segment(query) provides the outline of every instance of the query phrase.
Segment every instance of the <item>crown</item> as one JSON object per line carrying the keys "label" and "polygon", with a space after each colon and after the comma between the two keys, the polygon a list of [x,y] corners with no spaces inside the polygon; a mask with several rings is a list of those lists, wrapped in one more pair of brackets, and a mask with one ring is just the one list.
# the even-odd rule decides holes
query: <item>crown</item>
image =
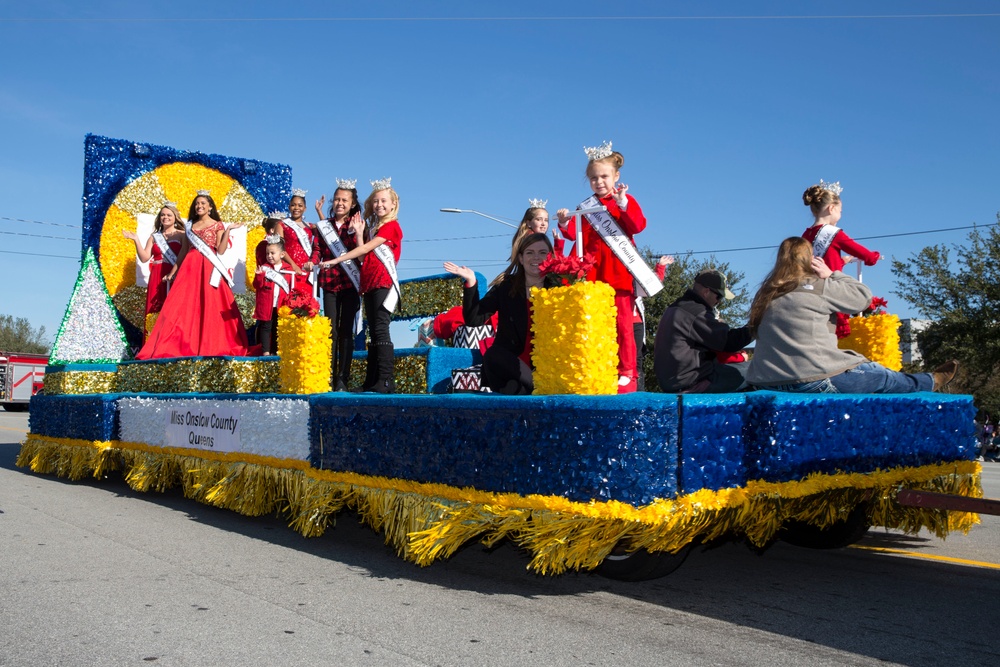
{"label": "crown", "polygon": [[265,240],[268,245],[279,244],[283,242],[282,236],[278,235],[265,235]]}
{"label": "crown", "polygon": [[211,194],[209,190],[208,190],[201,189],[196,191],[196,195],[199,196],[204,196],[209,197]]}
{"label": "crown", "polygon": [[177,203],[172,201],[165,201],[162,206],[161,208],[177,208]]}
{"label": "crown", "polygon": [[391,188],[391,177],[386,177],[388,178],[372,181],[370,181],[373,191],[374,192]]}
{"label": "crown", "polygon": [[357,179],[344,179],[336,178],[337,188],[340,189],[352,190],[356,188]]}
{"label": "crown", "polygon": [[284,211],[273,211],[268,214],[269,218],[275,219],[282,220],[288,217],[288,213]]}
{"label": "crown", "polygon": [[301,197],[304,199],[308,191],[300,188],[292,188],[292,197]]}
{"label": "crown", "polygon": [[545,209],[548,200],[537,199],[529,198],[529,204],[531,208],[540,208]]}
{"label": "crown", "polygon": [[833,194],[838,196],[842,193],[843,189],[839,181],[830,183],[820,179],[819,186],[820,188]]}
{"label": "crown", "polygon": [[598,147],[583,147],[586,154],[591,161],[602,159],[612,155],[612,141],[606,141]]}

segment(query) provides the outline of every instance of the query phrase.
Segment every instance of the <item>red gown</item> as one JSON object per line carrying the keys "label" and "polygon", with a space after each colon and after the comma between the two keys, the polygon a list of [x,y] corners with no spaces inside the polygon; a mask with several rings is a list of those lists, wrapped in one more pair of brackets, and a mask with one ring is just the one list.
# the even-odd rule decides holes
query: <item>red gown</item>
{"label": "red gown", "polygon": [[[308,262],[318,264],[320,257],[320,241],[314,229],[307,224],[303,231],[311,243],[312,249],[308,252],[300,242],[298,235],[283,221],[280,226],[281,234],[284,240],[285,250],[290,258],[301,268]],[[297,281],[293,291],[309,295],[313,294],[313,286],[306,276],[302,276]]]}
{"label": "red gown", "polygon": [[[217,288],[209,285],[214,265],[192,245],[183,259],[152,331],[135,359],[153,359],[198,356],[246,356],[251,354],[245,329],[232,292],[225,280],[221,280]],[[195,233],[211,248],[215,250],[217,234],[224,226],[221,221]]]}
{"label": "red gown", "polygon": [[[165,261],[158,245],[154,242],[151,249],[151,256],[149,264],[149,277],[145,312],[147,316],[151,313],[160,313],[167,293],[167,286],[162,279],[172,269],[173,265]],[[167,245],[174,252],[175,256],[179,253],[182,245],[179,240],[170,240]]]}

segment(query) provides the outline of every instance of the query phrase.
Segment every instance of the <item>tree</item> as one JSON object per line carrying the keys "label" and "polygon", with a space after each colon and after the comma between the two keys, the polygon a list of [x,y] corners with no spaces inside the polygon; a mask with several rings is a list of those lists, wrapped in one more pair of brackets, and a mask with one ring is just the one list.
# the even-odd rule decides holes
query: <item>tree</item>
{"label": "tree", "polygon": [[[893,292],[933,322],[924,330],[915,334],[926,368],[931,368],[952,358],[959,359],[962,365],[953,386],[958,391],[973,394],[979,408],[992,413],[1000,412],[1000,380],[993,378],[1000,365],[1000,262],[1000,228],[991,225],[988,229],[975,228],[969,235],[967,245],[954,244],[950,249],[943,245],[927,246],[904,261],[894,260],[892,270],[896,278],[896,287]],[[951,250],[955,253],[955,261],[951,261]]]}
{"label": "tree", "polygon": [[45,330],[44,325],[37,330],[32,328],[29,321],[25,318],[15,318],[9,315],[0,315],[0,351],[44,354],[49,351],[49,345],[45,339]]}
{"label": "tree", "polygon": [[[742,326],[746,321],[750,300],[750,296],[746,287],[742,283],[745,277],[744,273],[732,269],[728,262],[719,262],[713,254],[706,259],[696,260],[689,254],[674,257],[674,262],[667,266],[663,282],[664,289],[654,296],[643,300],[644,304],[646,328],[646,354],[642,370],[647,391],[660,391],[653,369],[653,351],[657,326],[665,310],[691,287],[696,276],[704,270],[718,270],[726,276],[729,288],[737,298],[720,302],[719,311],[723,319],[735,326]],[[654,256],[648,247],[644,247],[641,252],[651,266],[655,266],[660,256]]]}

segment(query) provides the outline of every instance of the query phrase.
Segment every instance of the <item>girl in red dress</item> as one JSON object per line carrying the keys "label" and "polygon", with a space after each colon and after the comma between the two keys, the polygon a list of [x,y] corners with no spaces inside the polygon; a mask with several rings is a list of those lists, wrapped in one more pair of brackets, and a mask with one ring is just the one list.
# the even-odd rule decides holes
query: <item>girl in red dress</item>
{"label": "girl in red dress", "polygon": [[339,257],[322,262],[324,266],[334,266],[347,260],[365,257],[361,270],[360,281],[365,313],[369,328],[368,362],[365,381],[362,390],[380,393],[394,393],[394,349],[390,334],[391,315],[397,306],[400,296],[395,269],[400,257],[403,234],[398,222],[399,198],[391,186],[391,178],[371,182],[373,190],[364,204],[364,219],[367,223],[363,244]]}
{"label": "girl in red dress", "polygon": [[[585,222],[582,227],[584,253],[594,256],[595,268],[587,276],[587,281],[604,281],[615,289],[616,325],[619,350],[619,393],[636,392],[638,373],[634,322],[637,310],[633,276],[596,231]],[[627,194],[628,185],[618,183],[624,159],[620,153],[612,150],[610,141],[599,147],[584,149],[589,158],[586,173],[594,193],[634,246],[633,236],[646,228],[646,219],[636,200]],[[577,241],[575,225],[571,225],[572,213],[567,209],[560,209],[557,213],[560,231],[566,239]]]}
{"label": "girl in red dress", "polygon": [[[814,218],[814,224],[801,235],[812,243],[814,255],[822,258],[831,271],[842,271],[846,263],[842,254],[843,253],[862,261],[868,266],[874,266],[882,257],[879,252],[869,250],[849,237],[845,232],[837,227],[842,214],[841,187],[839,182],[827,183],[821,179],[820,183],[809,187],[802,195],[804,204],[809,206]],[[838,338],[845,338],[850,334],[849,313],[838,313],[836,325],[836,334]]]}
{"label": "girl in red dress", "polygon": [[[306,223],[303,218],[306,208],[305,190],[295,188],[289,203],[289,217],[282,220],[281,231],[285,246],[285,251],[292,262],[308,274],[319,261],[319,247],[313,227]],[[311,275],[309,280],[297,281],[295,291],[310,294],[314,293]]]}
{"label": "girl in red dress", "polygon": [[[335,380],[334,391],[347,391],[354,348],[355,320],[361,304],[359,292],[352,276],[359,278],[359,269],[349,272],[348,266],[333,266],[320,264],[321,270],[318,276],[318,285],[323,291],[323,312],[332,322],[331,338],[333,347],[333,376]],[[331,226],[326,229],[335,233],[334,245],[338,239],[344,251],[351,251],[359,245],[358,240],[363,232],[360,206],[355,180],[336,179],[338,186],[333,195],[329,211],[329,218],[324,218],[322,209],[325,202],[325,195],[315,202],[315,207],[320,220],[316,228],[321,262],[333,259],[336,255],[333,249],[328,245],[320,227],[328,220]],[[354,261],[354,267],[360,267],[362,263],[360,258]]]}
{"label": "girl in red dress", "polygon": [[250,354],[245,328],[231,289],[232,278],[218,256],[228,251],[230,227],[222,222],[214,201],[207,191],[199,191],[190,208],[186,232],[176,265],[165,278],[172,285],[151,333],[136,359],[151,359],[198,356],[245,356]]}
{"label": "girl in red dress", "polygon": [[154,231],[142,246],[136,233],[129,230],[123,230],[123,236],[134,242],[139,262],[149,262],[149,274],[146,298],[145,315],[143,328],[144,338],[150,333],[146,330],[149,314],[160,312],[168,290],[165,278],[175,264],[182,245],[184,230],[183,222],[174,202],[166,202],[158,213],[154,221]]}

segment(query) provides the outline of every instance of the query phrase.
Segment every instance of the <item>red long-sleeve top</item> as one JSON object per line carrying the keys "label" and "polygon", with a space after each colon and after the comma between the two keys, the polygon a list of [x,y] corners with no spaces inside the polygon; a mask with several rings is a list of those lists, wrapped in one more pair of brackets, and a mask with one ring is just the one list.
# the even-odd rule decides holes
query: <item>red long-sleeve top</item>
{"label": "red long-sleeve top", "polygon": [[[626,268],[600,236],[588,223],[582,221],[584,253],[593,255],[596,261],[594,269],[587,274],[587,281],[604,281],[617,290],[634,291],[633,278]],[[600,200],[634,246],[634,236],[645,229],[647,221],[636,200],[630,195],[626,194],[628,204],[625,211],[620,210],[613,194],[608,194]],[[560,226],[560,230],[567,240],[576,241],[576,227],[571,223],[564,227]]]}
{"label": "red long-sleeve top", "polygon": [[[880,257],[880,252],[869,250],[849,237],[845,231],[841,230],[834,237],[823,258],[828,267],[833,271],[842,271],[845,264],[840,252],[844,252],[863,261],[868,266],[874,266]],[[812,225],[801,235],[812,243],[823,225]]]}

